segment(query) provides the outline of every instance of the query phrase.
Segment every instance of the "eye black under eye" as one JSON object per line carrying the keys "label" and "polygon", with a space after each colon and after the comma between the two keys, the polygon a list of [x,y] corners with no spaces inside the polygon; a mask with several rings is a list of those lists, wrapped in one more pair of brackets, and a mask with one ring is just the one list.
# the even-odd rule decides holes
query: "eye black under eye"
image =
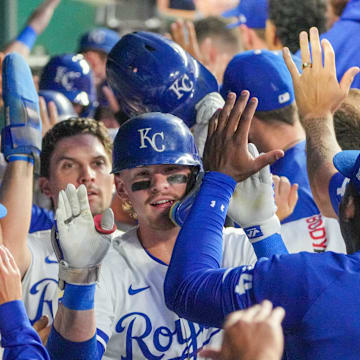
{"label": "eye black under eye", "polygon": [[151,181],[139,181],[132,184],[131,189],[133,192],[148,189],[150,186]]}

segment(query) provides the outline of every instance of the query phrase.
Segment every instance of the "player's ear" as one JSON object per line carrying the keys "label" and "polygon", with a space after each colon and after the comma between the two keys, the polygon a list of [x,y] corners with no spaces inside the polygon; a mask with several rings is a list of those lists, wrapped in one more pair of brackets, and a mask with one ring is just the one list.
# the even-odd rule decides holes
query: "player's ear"
{"label": "player's ear", "polygon": [[51,197],[53,195],[49,184],[49,180],[45,177],[40,177],[38,180],[39,186],[41,190],[41,192],[45,194],[46,196]]}
{"label": "player's ear", "polygon": [[128,194],[125,187],[125,184],[120,174],[115,174],[114,181],[115,181],[116,191],[118,195],[121,199],[122,201],[126,201],[129,199]]}

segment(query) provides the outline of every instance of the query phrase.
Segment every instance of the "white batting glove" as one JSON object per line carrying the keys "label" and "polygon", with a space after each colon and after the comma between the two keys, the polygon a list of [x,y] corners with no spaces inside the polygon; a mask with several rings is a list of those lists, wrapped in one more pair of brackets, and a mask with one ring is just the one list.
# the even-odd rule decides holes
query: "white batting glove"
{"label": "white batting glove", "polygon": [[204,148],[207,136],[208,130],[208,123],[210,119],[217,110],[223,108],[225,104],[224,100],[220,94],[216,92],[213,92],[208,94],[195,105],[195,108],[197,112],[196,118],[196,122],[191,129],[193,133],[195,140],[200,156],[204,155],[203,154]]}
{"label": "white batting glove", "polygon": [[52,242],[53,247],[59,262],[59,286],[63,289],[64,283],[77,284],[90,284],[95,283],[98,279],[101,263],[111,245],[111,233],[115,230],[113,213],[111,209],[107,209],[102,215],[101,220],[96,221],[92,216],[88,200],[86,185],[80,185],[77,190],[73,184],[68,184],[65,191],[60,191],[58,205],[56,212],[57,228],[57,232],[53,231]]}
{"label": "white batting glove", "polygon": [[[268,165],[244,181],[237,184],[229,205],[228,212],[229,217],[243,228],[251,242],[257,242],[274,233],[280,233],[280,222],[276,215],[276,207],[274,198],[273,183],[269,165]],[[259,156],[258,151],[254,144],[249,144],[248,147],[250,153],[255,157]]]}

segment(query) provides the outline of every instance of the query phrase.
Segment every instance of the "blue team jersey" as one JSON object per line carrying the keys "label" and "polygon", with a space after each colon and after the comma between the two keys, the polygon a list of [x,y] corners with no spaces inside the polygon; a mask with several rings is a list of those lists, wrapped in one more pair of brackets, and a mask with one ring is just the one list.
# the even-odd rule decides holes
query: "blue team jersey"
{"label": "blue team jersey", "polygon": [[269,258],[262,258],[253,266],[244,266],[226,269],[221,268],[222,232],[226,210],[234,186],[226,178],[208,173],[204,178],[201,188],[191,210],[180,232],[175,245],[164,286],[166,305],[181,317],[206,326],[221,327],[226,316],[231,312],[249,307],[266,299],[270,300],[275,306],[283,306],[286,311],[283,327],[285,335],[285,350],[288,359],[326,360],[331,359],[360,359],[360,252],[352,255],[347,255],[330,252],[316,254],[303,252],[289,255],[275,255]]}
{"label": "blue team jersey", "polygon": [[306,142],[302,141],[286,151],[284,157],[276,161],[271,167],[272,174],[280,176],[286,176],[289,180],[291,184],[297,183],[299,185],[298,192],[298,201],[292,214],[282,221],[283,224],[310,216],[321,213],[315,203],[311,192],[310,185],[307,173],[306,154]]}

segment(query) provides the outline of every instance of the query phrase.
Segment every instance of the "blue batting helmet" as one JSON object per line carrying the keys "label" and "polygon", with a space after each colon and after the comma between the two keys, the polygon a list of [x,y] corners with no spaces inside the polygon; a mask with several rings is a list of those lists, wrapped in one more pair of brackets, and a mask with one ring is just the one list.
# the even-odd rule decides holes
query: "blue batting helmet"
{"label": "blue batting helmet", "polygon": [[120,40],[120,36],[115,31],[105,28],[101,27],[92,30],[86,33],[81,37],[78,52],[84,52],[90,50],[101,51],[108,54],[116,43]]}
{"label": "blue batting helmet", "polygon": [[67,119],[70,117],[77,116],[76,112],[74,110],[72,103],[61,93],[56,91],[50,90],[40,90],[38,94],[39,94],[39,96],[43,97],[45,101],[47,104],[51,101],[55,103],[57,110],[59,118],[59,122]]}
{"label": "blue batting helmet", "polygon": [[53,57],[52,57],[44,68],[40,79],[39,88],[41,90],[53,90],[61,93],[73,103],[84,106],[84,111],[79,115],[84,116],[91,116],[97,105],[96,102],[96,90],[92,72],[90,66],[83,56],[82,54],[65,54]]}
{"label": "blue batting helmet", "polygon": [[166,114],[155,112],[134,117],[125,122],[119,129],[114,141],[113,156],[113,164],[112,173],[116,173],[124,169],[129,169],[142,166],[165,164],[172,164],[193,166],[197,166],[202,170],[202,163],[195,144],[193,136],[189,129],[182,120],[171,114]]}
{"label": "blue batting helmet", "polygon": [[195,123],[196,113],[195,107],[196,103],[209,93],[218,91],[218,85],[214,76],[201,64],[177,44],[160,35],[148,32],[135,32],[124,36],[114,47],[108,56],[107,65],[107,79],[117,98],[123,111],[130,116],[134,116],[144,113],[158,111],[164,113],[170,113],[179,117],[190,127]]}

